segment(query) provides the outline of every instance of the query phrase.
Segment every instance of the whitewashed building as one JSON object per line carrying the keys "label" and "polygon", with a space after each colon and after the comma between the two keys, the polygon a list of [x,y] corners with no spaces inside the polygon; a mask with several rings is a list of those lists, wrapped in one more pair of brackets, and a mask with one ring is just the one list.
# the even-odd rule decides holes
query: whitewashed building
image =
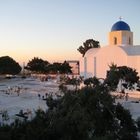
{"label": "whitewashed building", "polygon": [[95,76],[99,78],[105,78],[108,70],[109,70],[109,67],[112,63],[117,65],[118,66],[127,66],[136,69],[140,77],[140,45],[133,45],[133,33],[130,28],[128,24],[125,22],[120,20],[113,25],[111,29],[111,32],[109,32],[109,45],[101,47],[102,48],[94,48],[90,49],[86,52],[85,56],[80,59],[80,75],[83,76],[85,77],[83,78],[87,78]]}

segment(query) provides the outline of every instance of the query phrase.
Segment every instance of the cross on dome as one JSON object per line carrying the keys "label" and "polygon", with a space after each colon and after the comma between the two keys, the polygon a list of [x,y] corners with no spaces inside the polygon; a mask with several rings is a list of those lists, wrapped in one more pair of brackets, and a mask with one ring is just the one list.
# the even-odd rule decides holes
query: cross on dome
{"label": "cross on dome", "polygon": [[119,18],[121,22],[122,18],[123,19],[121,15]]}

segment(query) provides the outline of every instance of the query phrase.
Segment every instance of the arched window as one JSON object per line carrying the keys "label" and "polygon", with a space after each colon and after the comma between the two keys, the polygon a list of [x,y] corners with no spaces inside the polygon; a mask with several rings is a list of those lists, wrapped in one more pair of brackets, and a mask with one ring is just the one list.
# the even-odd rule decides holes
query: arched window
{"label": "arched window", "polygon": [[131,38],[129,36],[129,45],[131,45]]}
{"label": "arched window", "polygon": [[114,37],[114,45],[118,44],[117,43],[117,39],[118,38]]}

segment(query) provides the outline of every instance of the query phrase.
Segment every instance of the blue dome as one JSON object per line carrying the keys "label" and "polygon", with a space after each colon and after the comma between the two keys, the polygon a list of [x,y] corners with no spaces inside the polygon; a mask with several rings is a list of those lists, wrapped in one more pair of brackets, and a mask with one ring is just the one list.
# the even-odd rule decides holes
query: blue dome
{"label": "blue dome", "polygon": [[130,31],[130,28],[128,24],[123,21],[119,21],[117,22],[112,26],[111,31],[120,31],[121,30]]}

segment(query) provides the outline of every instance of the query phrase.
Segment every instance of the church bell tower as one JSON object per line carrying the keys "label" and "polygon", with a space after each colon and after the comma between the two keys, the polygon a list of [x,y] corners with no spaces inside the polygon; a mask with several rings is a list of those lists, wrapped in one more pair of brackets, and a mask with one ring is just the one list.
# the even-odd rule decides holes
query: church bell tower
{"label": "church bell tower", "polygon": [[111,32],[109,32],[109,45],[112,46],[119,45],[123,46],[128,45],[133,45],[133,31],[132,33],[129,26],[126,22],[119,20],[121,21],[116,22],[113,26],[112,25]]}

